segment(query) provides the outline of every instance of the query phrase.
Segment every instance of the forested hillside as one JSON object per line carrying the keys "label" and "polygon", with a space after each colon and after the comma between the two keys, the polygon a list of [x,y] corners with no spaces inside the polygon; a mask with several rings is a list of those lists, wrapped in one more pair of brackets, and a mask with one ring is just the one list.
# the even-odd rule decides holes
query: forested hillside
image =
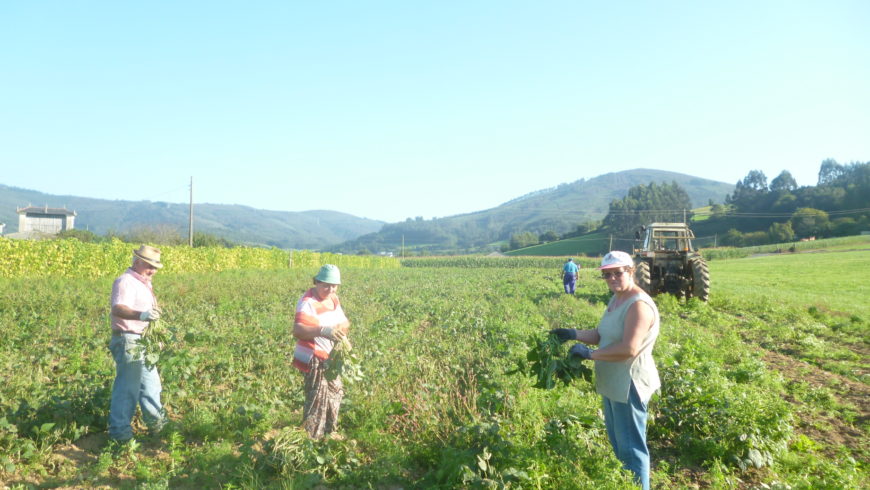
{"label": "forested hillside", "polygon": [[699,221],[695,226],[696,235],[717,236],[720,245],[748,246],[775,242],[780,243],[802,238],[854,235],[864,231],[870,231],[870,162],[858,162],[842,165],[833,160],[825,160],[820,166],[818,185],[798,187],[788,171],[783,172],[768,183],[766,175],[759,171],[752,171],[736,185],[734,193],[729,195],[724,206],[712,206],[708,220]]}
{"label": "forested hillside", "polygon": [[[293,212],[262,210],[240,205],[194,204],[194,230],[221,237],[236,243],[290,249],[319,249],[380,229],[384,222],[354,216],[334,211],[321,210]],[[35,191],[0,185],[0,222],[7,223],[5,234],[16,232],[18,225],[17,208],[29,206],[65,207],[77,213],[75,228],[101,235],[109,233],[120,234],[147,227],[167,229],[183,236],[187,235],[190,205],[164,202],[108,200],[69,196],[50,195]]]}
{"label": "forested hillside", "polygon": [[328,249],[347,253],[397,251],[404,245],[406,250],[421,253],[474,252],[497,250],[499,246],[495,242],[510,240],[511,236],[518,233],[529,233],[535,236],[547,233],[562,235],[593,226],[607,214],[612,200],[623,198],[631,187],[642,184],[659,183],[677,183],[685,190],[691,207],[707,205],[709,201],[720,202],[734,189],[732,185],[672,172],[644,169],[626,171],[606,174],[589,180],[580,180],[550,189],[533,192],[488,210],[431,220],[419,219],[385,225],[382,230]]}
{"label": "forested hillside", "polygon": [[818,185],[798,187],[790,172],[784,171],[769,183],[763,172],[754,169],[737,184],[733,193],[725,197],[724,202],[687,211],[690,201],[686,191],[676,183],[640,185],[630,188],[623,198],[611,201],[608,213],[599,226],[589,228],[564,240],[523,232],[513,235],[506,249],[517,255],[599,255],[613,248],[629,251],[636,246],[635,233],[643,225],[658,221],[689,221],[696,236],[695,245],[700,247],[727,246],[751,246],[786,243],[802,239],[856,235],[870,229],[870,163],[853,163],[842,165],[833,160],[825,160],[820,167]]}

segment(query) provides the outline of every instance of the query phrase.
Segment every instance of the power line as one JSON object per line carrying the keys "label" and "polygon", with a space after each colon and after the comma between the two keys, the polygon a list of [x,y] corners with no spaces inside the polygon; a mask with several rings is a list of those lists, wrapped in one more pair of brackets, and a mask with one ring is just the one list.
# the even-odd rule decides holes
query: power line
{"label": "power line", "polygon": [[[798,213],[798,211],[777,213],[773,212],[726,212],[716,213],[704,211],[692,212],[692,216],[702,216],[764,218],[791,217]],[[611,211],[608,215],[621,216],[634,216],[654,214],[658,214],[662,215],[671,214],[677,215],[682,214],[685,210],[664,210],[660,209],[658,210]],[[828,211],[820,210],[829,215],[837,215],[860,214],[870,212],[870,208],[859,208],[855,209]]]}

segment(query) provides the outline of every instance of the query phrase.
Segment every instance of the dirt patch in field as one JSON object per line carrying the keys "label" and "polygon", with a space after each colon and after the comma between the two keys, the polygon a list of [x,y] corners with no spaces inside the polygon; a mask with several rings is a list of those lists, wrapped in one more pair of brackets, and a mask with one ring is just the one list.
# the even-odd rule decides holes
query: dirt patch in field
{"label": "dirt patch in field", "polygon": [[54,457],[60,458],[71,462],[80,467],[95,463],[101,451],[107,444],[108,438],[106,433],[83,436],[72,444],[64,446],[54,452]]}
{"label": "dirt patch in field", "polygon": [[[764,351],[764,361],[772,368],[779,372],[788,380],[805,382],[814,387],[832,391],[840,403],[854,407],[858,414],[853,425],[841,418],[823,411],[814,412],[811,420],[802,419],[795,430],[824,445],[823,453],[833,458],[838,454],[838,448],[846,447],[858,459],[868,463],[868,438],[863,428],[870,422],[870,389],[867,385],[821,369],[810,364],[773,351]],[[795,404],[799,404],[795,399],[788,400]]]}

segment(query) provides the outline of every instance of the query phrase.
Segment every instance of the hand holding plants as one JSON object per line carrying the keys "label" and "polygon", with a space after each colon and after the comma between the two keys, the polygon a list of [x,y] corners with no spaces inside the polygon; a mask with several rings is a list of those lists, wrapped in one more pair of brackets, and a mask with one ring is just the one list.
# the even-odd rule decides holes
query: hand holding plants
{"label": "hand holding plants", "polygon": [[142,321],[147,321],[152,322],[156,321],[160,318],[161,310],[158,306],[149,310],[141,311],[139,318]]}
{"label": "hand holding plants", "polygon": [[322,327],[320,332],[322,336],[324,336],[334,341],[339,341],[347,337],[349,330],[349,323],[350,322],[346,321],[332,326],[326,326]]}
{"label": "hand holding plants", "polygon": [[592,349],[581,343],[576,343],[569,351],[569,357],[579,357],[585,360],[591,360]]}
{"label": "hand holding plants", "polygon": [[576,340],[576,336],[577,334],[576,329],[558,328],[549,331],[550,335],[555,336],[559,341],[563,343],[570,340]]}

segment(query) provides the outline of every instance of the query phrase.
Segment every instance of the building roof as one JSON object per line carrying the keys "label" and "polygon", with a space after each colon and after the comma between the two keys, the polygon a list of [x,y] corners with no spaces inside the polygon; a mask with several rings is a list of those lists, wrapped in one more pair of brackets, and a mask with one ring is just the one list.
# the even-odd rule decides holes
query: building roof
{"label": "building roof", "polygon": [[47,206],[42,207],[30,206],[22,208],[17,208],[17,214],[28,214],[57,215],[75,216],[78,214],[74,211],[64,208],[51,208]]}

